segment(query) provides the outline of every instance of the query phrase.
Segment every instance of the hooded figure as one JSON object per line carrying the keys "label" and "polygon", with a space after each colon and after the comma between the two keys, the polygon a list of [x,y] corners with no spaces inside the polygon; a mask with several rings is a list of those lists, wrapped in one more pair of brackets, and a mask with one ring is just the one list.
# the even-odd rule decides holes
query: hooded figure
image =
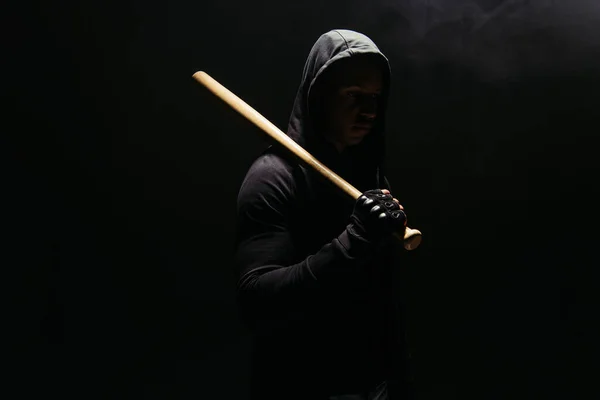
{"label": "hooded figure", "polygon": [[[398,261],[398,241],[392,238],[373,245],[349,228],[355,202],[315,171],[275,144],[269,147],[251,165],[239,190],[235,257],[238,275],[237,299],[240,316],[252,333],[251,400],[288,399],[316,400],[351,399],[405,399],[409,392],[405,333],[395,274],[403,266]],[[373,189],[390,189],[384,171],[385,143],[384,139],[385,113],[390,85],[390,70],[388,60],[367,36],[350,30],[331,30],[318,39],[308,55],[286,133],[319,160],[362,192]],[[346,105],[362,101],[360,112],[350,112]]]}

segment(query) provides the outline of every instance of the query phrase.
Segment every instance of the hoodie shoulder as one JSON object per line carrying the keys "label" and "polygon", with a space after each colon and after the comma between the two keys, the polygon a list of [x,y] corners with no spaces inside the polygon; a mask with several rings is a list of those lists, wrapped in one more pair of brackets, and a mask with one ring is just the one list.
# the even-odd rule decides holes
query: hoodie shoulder
{"label": "hoodie shoulder", "polygon": [[288,204],[295,197],[296,185],[294,174],[294,170],[296,166],[291,160],[273,151],[266,151],[258,157],[250,166],[241,185],[238,197],[238,210],[257,205],[259,203],[267,203],[272,206]]}

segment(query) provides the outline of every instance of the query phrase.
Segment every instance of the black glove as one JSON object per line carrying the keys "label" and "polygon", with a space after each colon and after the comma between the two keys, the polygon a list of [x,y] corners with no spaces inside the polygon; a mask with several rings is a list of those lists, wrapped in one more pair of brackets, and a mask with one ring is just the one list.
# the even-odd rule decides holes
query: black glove
{"label": "black glove", "polygon": [[371,243],[378,243],[383,239],[389,237],[393,232],[397,232],[403,236],[406,224],[406,215],[390,194],[386,194],[379,189],[365,191],[356,201],[353,212],[350,218],[350,223],[347,229],[353,234]]}

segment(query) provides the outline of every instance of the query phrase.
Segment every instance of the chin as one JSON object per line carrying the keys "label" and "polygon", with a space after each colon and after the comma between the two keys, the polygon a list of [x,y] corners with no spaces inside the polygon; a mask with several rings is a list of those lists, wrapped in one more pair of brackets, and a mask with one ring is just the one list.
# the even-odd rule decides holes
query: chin
{"label": "chin", "polygon": [[347,137],[347,142],[352,143],[356,143],[362,141],[369,133],[369,131],[355,131],[350,133]]}
{"label": "chin", "polygon": [[351,138],[346,141],[346,146],[354,146],[360,144],[363,140],[365,138],[361,137],[357,137],[355,138]]}

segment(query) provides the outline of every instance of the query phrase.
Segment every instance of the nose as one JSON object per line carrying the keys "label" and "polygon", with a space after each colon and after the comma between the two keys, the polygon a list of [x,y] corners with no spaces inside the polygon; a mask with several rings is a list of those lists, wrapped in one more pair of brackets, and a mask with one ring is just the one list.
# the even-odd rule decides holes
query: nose
{"label": "nose", "polygon": [[370,96],[365,96],[361,98],[361,102],[359,108],[359,113],[363,116],[370,119],[375,118],[377,111],[377,98]]}

